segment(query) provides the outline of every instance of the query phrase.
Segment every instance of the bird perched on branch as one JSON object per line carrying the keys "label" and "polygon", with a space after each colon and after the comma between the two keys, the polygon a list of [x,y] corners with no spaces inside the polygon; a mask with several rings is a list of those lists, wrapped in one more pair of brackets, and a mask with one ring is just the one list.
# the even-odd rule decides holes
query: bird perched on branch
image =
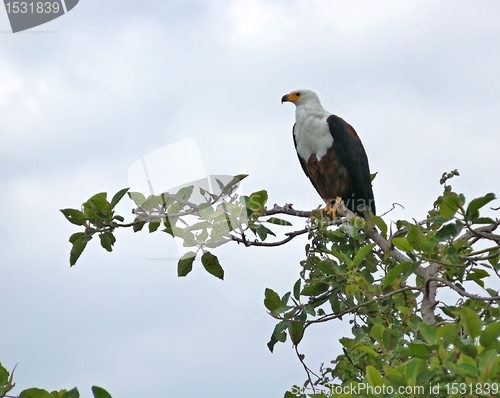
{"label": "bird perched on branch", "polygon": [[369,210],[375,215],[375,205],[367,156],[363,146],[354,128],[339,117],[330,113],[323,108],[317,95],[311,90],[304,89],[290,92],[282,97],[281,102],[293,102],[296,106],[296,119],[293,129],[293,138],[299,160],[305,173],[309,178],[319,194],[327,204],[325,210],[333,219],[336,215],[336,206],[343,200],[346,208],[365,218],[369,217]]}

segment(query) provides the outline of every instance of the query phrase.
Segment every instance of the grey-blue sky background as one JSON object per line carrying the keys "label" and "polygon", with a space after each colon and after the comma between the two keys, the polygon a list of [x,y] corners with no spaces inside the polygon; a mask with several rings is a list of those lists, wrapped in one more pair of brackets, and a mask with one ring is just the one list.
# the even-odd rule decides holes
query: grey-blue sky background
{"label": "grey-blue sky background", "polygon": [[[89,397],[92,383],[105,387],[115,397],[169,396],[278,397],[292,384],[306,379],[288,341],[270,354],[266,345],[275,323],[262,306],[265,286],[285,294],[297,279],[305,239],[273,250],[227,246],[217,251],[226,269],[224,283],[204,272],[199,262],[187,279],[176,278],[176,263],[150,259],[176,257],[176,248],[168,235],[119,231],[114,253],[108,254],[93,240],[75,267],[69,269],[69,235],[77,230],[60,215],[58,208],[75,207],[95,192],[115,192],[128,185],[127,172],[133,162],[155,149],[195,136],[208,174],[250,174],[244,184],[245,193],[268,188],[271,203],[294,203],[297,209],[319,206],[320,200],[301,170],[291,140],[294,106],[279,104],[282,95],[296,88],[310,88],[317,92],[325,108],[351,122],[364,142],[373,172],[379,173],[373,186],[379,213],[386,212],[395,201],[405,206],[387,216],[387,220],[422,218],[441,190],[438,181],[443,171],[458,168],[462,175],[453,184],[469,198],[500,190],[498,171],[500,103],[500,4],[496,1],[259,1],[255,0],[115,2],[83,0],[67,15],[24,33],[10,34],[6,13],[0,12],[0,215],[0,300],[1,304],[0,361],[11,370],[17,362],[15,393],[32,385],[52,389],[79,387],[83,397]],[[309,329],[301,348],[313,369],[340,354],[338,339],[350,326],[345,322]],[[127,214],[131,206],[125,202],[119,209]]]}

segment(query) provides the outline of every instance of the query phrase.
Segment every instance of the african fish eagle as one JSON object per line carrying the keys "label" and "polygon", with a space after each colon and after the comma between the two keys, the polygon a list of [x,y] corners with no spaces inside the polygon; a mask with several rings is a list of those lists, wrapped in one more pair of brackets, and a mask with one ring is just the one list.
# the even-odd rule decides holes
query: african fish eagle
{"label": "african fish eagle", "polygon": [[360,216],[367,218],[370,210],[375,215],[375,205],[371,182],[368,159],[361,141],[353,127],[339,117],[330,113],[323,108],[316,93],[310,90],[303,89],[290,92],[282,97],[281,102],[293,102],[296,106],[296,119],[293,129],[293,138],[299,160],[304,171],[311,181],[316,190],[326,203],[326,212],[334,218],[336,204],[343,200],[346,208],[356,213]]}

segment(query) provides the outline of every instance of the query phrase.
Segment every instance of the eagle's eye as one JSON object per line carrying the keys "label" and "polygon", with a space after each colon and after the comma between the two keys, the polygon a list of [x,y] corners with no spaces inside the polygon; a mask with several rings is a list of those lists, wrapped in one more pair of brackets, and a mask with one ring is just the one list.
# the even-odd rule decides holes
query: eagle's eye
{"label": "eagle's eye", "polygon": [[298,97],[302,94],[299,92],[297,92],[296,95]]}

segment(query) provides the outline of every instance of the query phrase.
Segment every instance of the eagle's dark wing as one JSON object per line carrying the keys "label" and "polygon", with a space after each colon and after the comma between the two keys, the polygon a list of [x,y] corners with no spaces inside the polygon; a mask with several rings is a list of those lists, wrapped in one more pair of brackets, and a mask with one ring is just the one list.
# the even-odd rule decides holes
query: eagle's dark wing
{"label": "eagle's dark wing", "polygon": [[353,127],[337,116],[332,115],[327,118],[327,122],[334,141],[333,147],[339,160],[347,170],[350,175],[352,182],[351,192],[345,192],[342,196],[347,208],[351,209],[361,215],[362,206],[368,206],[374,215],[375,213],[375,206],[374,197],[372,189],[368,159],[362,143]]}

